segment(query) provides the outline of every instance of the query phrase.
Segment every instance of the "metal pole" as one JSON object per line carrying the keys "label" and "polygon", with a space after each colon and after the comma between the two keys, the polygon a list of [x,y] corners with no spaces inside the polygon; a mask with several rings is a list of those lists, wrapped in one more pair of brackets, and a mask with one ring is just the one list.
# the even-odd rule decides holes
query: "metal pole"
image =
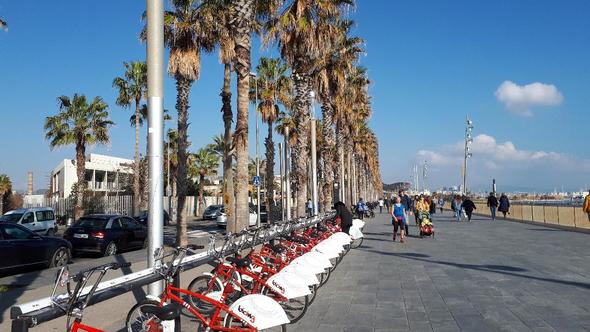
{"label": "metal pole", "polygon": [[346,203],[345,188],[345,178],[344,157],[344,149],[341,149],[340,160],[340,168],[341,172],[339,182],[340,180],[339,189],[340,202]]}
{"label": "metal pole", "polygon": [[[148,134],[149,148],[148,155],[149,177],[149,203],[148,226],[148,267],[154,267],[157,263],[154,257],[154,251],[163,246],[163,143],[163,69],[164,49],[163,26],[163,0],[147,0],[147,74],[148,80],[147,84],[148,106]],[[159,296],[162,292],[162,281],[149,284],[148,291],[150,295]]]}
{"label": "metal pole", "polygon": [[170,179],[170,139],[168,136],[167,143],[167,183],[166,188],[167,196],[171,196]]}
{"label": "metal pole", "polygon": [[284,148],[285,157],[284,155],[285,161],[285,175],[286,205],[285,203],[286,209],[286,218],[288,222],[291,218],[291,197],[290,174],[290,158],[289,135],[289,128],[285,126],[285,137],[284,142],[285,150]]}
{"label": "metal pole", "polygon": [[314,103],[314,99],[315,95],[313,91],[310,93],[311,101],[311,153],[312,179],[312,196],[313,216],[318,215],[318,189],[317,185],[318,181],[317,176],[317,164],[316,131],[316,124]]}
{"label": "metal pole", "polygon": [[281,221],[284,222],[285,220],[285,205],[284,180],[284,173],[283,150],[283,145],[282,143],[278,143],[279,155],[280,180],[281,200]]}
{"label": "metal pole", "polygon": [[[258,103],[258,82],[256,73],[250,73],[255,79],[255,103],[256,125],[256,175],[259,179],[259,183],[257,186],[257,219],[256,226],[260,228],[260,224],[261,218],[260,220],[261,208],[261,192],[260,183],[261,185],[260,176],[260,158],[259,153],[260,149],[259,126],[260,115],[257,109]],[[268,212],[269,207],[267,207]]]}

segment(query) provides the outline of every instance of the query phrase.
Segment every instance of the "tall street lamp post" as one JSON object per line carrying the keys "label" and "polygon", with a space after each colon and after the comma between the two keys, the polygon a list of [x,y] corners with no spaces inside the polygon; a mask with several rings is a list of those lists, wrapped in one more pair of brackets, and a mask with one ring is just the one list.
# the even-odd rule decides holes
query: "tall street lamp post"
{"label": "tall street lamp post", "polygon": [[312,90],[310,93],[311,105],[310,114],[311,112],[311,151],[312,171],[311,169],[312,177],[312,195],[313,203],[312,201],[313,209],[313,216],[318,215],[318,192],[317,181],[318,183],[317,174],[317,163],[316,130],[315,108],[314,104],[315,100],[315,94]]}
{"label": "tall street lamp post", "polygon": [[257,219],[256,226],[260,228],[260,223],[261,205],[260,170],[260,160],[259,153],[260,149],[259,128],[260,115],[258,111],[258,85],[257,74],[251,71],[250,75],[254,78],[255,82],[255,103],[256,125],[256,176],[259,180],[258,184],[256,185],[257,189]]}
{"label": "tall street lamp post", "polygon": [[[163,246],[163,126],[163,74],[164,40],[163,28],[164,22],[164,8],[162,0],[147,0],[147,77],[148,113],[148,140],[149,148],[148,155],[149,177],[149,198],[148,229],[148,267],[152,268],[157,265],[154,255],[155,251]],[[162,281],[149,284],[148,291],[150,295],[159,296],[162,292]]]}
{"label": "tall street lamp post", "polygon": [[467,160],[472,157],[472,153],[470,151],[470,146],[473,141],[472,134],[473,128],[473,122],[467,116],[466,120],[465,139],[464,159],[463,168],[463,194],[466,195],[467,193]]}

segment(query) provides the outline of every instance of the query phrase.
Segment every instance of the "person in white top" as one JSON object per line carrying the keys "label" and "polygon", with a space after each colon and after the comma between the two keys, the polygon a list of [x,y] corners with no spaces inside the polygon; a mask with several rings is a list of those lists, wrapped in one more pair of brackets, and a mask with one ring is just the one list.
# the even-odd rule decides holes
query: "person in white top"
{"label": "person in white top", "polygon": [[380,213],[382,213],[382,210],[384,206],[384,200],[385,199],[381,198],[379,200],[379,205]]}

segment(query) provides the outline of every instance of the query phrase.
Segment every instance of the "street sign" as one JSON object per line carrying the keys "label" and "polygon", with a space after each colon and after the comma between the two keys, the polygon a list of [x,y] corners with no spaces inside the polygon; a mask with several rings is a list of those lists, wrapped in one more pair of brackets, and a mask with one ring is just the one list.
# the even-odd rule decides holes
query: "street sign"
{"label": "street sign", "polygon": [[254,176],[252,181],[254,186],[259,187],[261,184],[260,177],[258,176]]}

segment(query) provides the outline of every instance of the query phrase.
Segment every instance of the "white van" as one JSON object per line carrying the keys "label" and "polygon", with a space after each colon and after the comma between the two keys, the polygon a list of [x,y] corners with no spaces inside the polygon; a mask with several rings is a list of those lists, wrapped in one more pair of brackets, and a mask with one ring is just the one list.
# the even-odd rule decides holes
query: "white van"
{"label": "white van", "polygon": [[17,223],[39,234],[51,236],[54,236],[57,231],[57,225],[54,210],[51,208],[43,207],[41,208],[26,208],[9,211],[7,213],[0,217],[0,222],[10,222]]}

